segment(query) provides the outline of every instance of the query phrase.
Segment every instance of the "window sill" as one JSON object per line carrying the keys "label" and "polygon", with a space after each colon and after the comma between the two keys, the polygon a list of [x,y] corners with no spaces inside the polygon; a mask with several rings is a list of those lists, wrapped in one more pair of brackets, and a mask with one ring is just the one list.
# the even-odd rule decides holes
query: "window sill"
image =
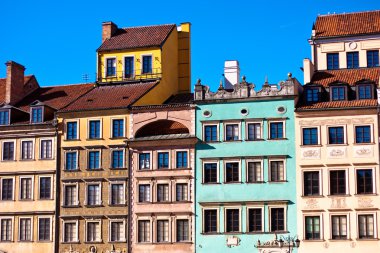
{"label": "window sill", "polygon": [[304,239],[301,241],[306,242],[323,242],[326,240],[322,239]]}
{"label": "window sill", "polygon": [[47,161],[52,160],[56,160],[53,158],[39,158],[39,160]]}
{"label": "window sill", "polygon": [[55,200],[53,198],[38,198],[37,201],[48,201]]}
{"label": "window sill", "polygon": [[111,137],[108,139],[112,140],[116,140],[125,139],[127,138],[125,136],[122,136],[118,137]]}
{"label": "window sill", "polygon": [[109,204],[109,207],[126,207],[127,206],[126,202],[125,204]]}
{"label": "window sill", "polygon": [[301,195],[302,198],[323,198],[326,196],[322,195]]}
{"label": "window sill", "polygon": [[352,239],[346,238],[343,238],[339,239],[329,239],[330,242],[341,242],[348,241],[352,241]]}
{"label": "window sill", "polygon": [[125,243],[128,241],[124,240],[119,240],[121,241],[108,241],[108,243],[116,243],[114,244],[119,243]]}
{"label": "window sill", "polygon": [[78,208],[82,207],[78,204],[79,205],[61,205],[62,208]]}
{"label": "window sill", "polygon": [[28,243],[35,242],[33,240],[17,240],[17,243]]}
{"label": "window sill", "polygon": [[240,139],[236,140],[225,140],[223,141],[229,143],[234,142],[242,142],[242,140]]}
{"label": "window sill", "polygon": [[224,233],[216,232],[203,232],[200,234],[205,235],[221,235]]}
{"label": "window sill", "polygon": [[12,240],[2,240],[1,239],[0,244],[3,243],[14,243],[14,241]]}
{"label": "window sill", "polygon": [[63,242],[60,243],[62,244],[80,244],[80,242],[78,239],[77,241]]}
{"label": "window sill", "polygon": [[340,144],[326,144],[326,147],[330,147],[343,146],[348,146],[348,144],[347,143],[344,143]]}
{"label": "window sill", "polygon": [[18,161],[22,162],[26,162],[37,161],[34,159],[21,159]]}
{"label": "window sill", "polygon": [[104,171],[104,169],[102,168],[86,168],[86,171]]}
{"label": "window sill", "polygon": [[243,184],[243,182],[239,181],[234,182],[236,181],[232,182],[224,182],[224,184]]}
{"label": "window sill", "polygon": [[314,144],[306,145],[308,144],[303,144],[299,146],[302,148],[308,148],[317,147],[321,147],[324,145],[318,144]]}
{"label": "window sill", "polygon": [[148,204],[152,204],[155,202],[150,201],[147,201],[143,202],[137,202],[138,205],[144,205]]}
{"label": "window sill", "polygon": [[354,196],[360,196],[358,197],[363,196],[378,196],[378,194],[376,193],[356,193],[358,194],[354,194]]}
{"label": "window sill", "polygon": [[250,184],[262,184],[267,183],[265,181],[261,181],[249,182],[248,181],[245,183]]}
{"label": "window sill", "polygon": [[275,141],[288,140],[288,138],[277,138],[271,139],[269,138],[266,140],[271,141]]}
{"label": "window sill", "polygon": [[245,139],[246,142],[256,142],[265,141],[265,139],[256,139],[252,140],[248,139]]}
{"label": "window sill", "polygon": [[329,197],[333,197],[331,198],[338,197],[349,197],[352,195],[348,194],[336,194],[330,195],[332,194],[326,196]]}
{"label": "window sill", "polygon": [[96,204],[92,205],[88,204],[83,205],[88,208],[95,208],[100,207],[104,207],[104,205],[100,204]]}
{"label": "window sill", "polygon": [[108,169],[112,171],[121,170],[125,170],[129,169],[125,167],[122,167],[118,168],[110,168]]}
{"label": "window sill", "polygon": [[224,232],[225,235],[239,235],[244,234],[244,233],[240,231],[236,231],[234,232]]}
{"label": "window sill", "polygon": [[354,146],[368,145],[375,145],[375,143],[373,142],[369,142],[371,143],[353,143]]}
{"label": "window sill", "polygon": [[1,199],[0,201],[3,202],[14,202],[15,200],[16,199],[5,200]]}
{"label": "window sill", "polygon": [[149,168],[147,169],[138,169],[137,172],[151,171],[153,171],[153,170]]}
{"label": "window sill", "polygon": [[73,172],[80,172],[80,169],[78,168],[76,169],[69,170],[65,169],[64,168],[63,172],[68,172],[66,173]]}
{"label": "window sill", "polygon": [[105,139],[100,137],[98,138],[87,138],[86,141],[94,141],[99,140],[103,140]]}
{"label": "window sill", "polygon": [[54,241],[50,240],[39,240],[36,242],[41,243],[51,243]]}
{"label": "window sill", "polygon": [[357,241],[379,241],[379,239],[377,238],[356,238]]}
{"label": "window sill", "polygon": [[80,141],[80,139],[76,139],[78,138],[74,139],[64,139],[64,141],[71,142]]}
{"label": "window sill", "polygon": [[250,235],[260,234],[264,234],[267,232],[261,231],[252,231],[244,233]]}
{"label": "window sill", "polygon": [[202,185],[218,185],[222,184],[218,182],[206,182],[208,183],[204,182],[203,181]]}
{"label": "window sill", "polygon": [[16,160],[1,160],[1,162],[16,162]]}
{"label": "window sill", "polygon": [[163,168],[158,168],[154,171],[169,171],[173,169],[169,168],[165,168],[167,167]]}
{"label": "window sill", "polygon": [[20,199],[17,201],[26,202],[31,202],[35,200],[33,199]]}
{"label": "window sill", "polygon": [[222,142],[217,140],[215,141],[207,141],[203,140],[202,143],[205,144],[213,144],[220,143]]}
{"label": "window sill", "polygon": [[289,181],[286,180],[279,180],[275,181],[268,181],[268,183],[285,183]]}
{"label": "window sill", "polygon": [[101,244],[104,242],[101,240],[99,241],[86,241],[83,243],[88,244]]}

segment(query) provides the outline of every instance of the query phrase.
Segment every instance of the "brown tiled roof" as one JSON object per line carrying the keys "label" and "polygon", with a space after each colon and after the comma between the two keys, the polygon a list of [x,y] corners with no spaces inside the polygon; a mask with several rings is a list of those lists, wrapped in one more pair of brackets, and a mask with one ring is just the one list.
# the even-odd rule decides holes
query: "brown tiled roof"
{"label": "brown tiled roof", "polygon": [[[0,104],[3,104],[5,100],[6,86],[6,78],[0,78]],[[24,76],[24,85],[25,85],[30,81],[33,76],[34,75],[27,75],[29,76]]]}
{"label": "brown tiled roof", "polygon": [[106,109],[121,108],[125,108],[131,105],[147,92],[155,86],[159,82],[155,82],[137,83],[132,83],[120,85],[106,85],[97,87],[92,90],[71,104],[61,110],[62,112],[69,111],[78,111],[91,110]]}
{"label": "brown tiled roof", "polygon": [[159,120],[146,125],[138,130],[135,136],[136,138],[139,137],[153,136],[162,135],[166,135],[190,133],[187,127],[180,123],[175,121],[167,120]]}
{"label": "brown tiled roof", "polygon": [[176,24],[169,24],[165,25],[158,25],[150,26],[132,27],[128,28],[120,29],[109,39],[105,40],[101,46],[96,51],[102,51],[119,50],[135,48],[150,47],[158,47],[162,45],[162,44],[170,34],[172,30],[176,28]]}
{"label": "brown tiled roof", "polygon": [[314,104],[308,105],[304,105],[298,106],[297,110],[308,109],[325,109],[332,108],[330,109],[343,108],[350,108],[371,107],[376,107],[377,105],[377,100],[375,99],[368,99],[366,100],[361,100],[341,101],[335,101],[319,102]]}
{"label": "brown tiled roof", "polygon": [[338,82],[346,83],[350,85],[355,85],[356,82],[366,79],[370,80],[378,84],[380,76],[380,68],[364,68],[362,69],[349,69],[331,70],[319,71],[314,73],[310,83],[313,84],[319,84],[325,87],[329,86],[331,83]]}
{"label": "brown tiled roof", "polygon": [[342,14],[322,15],[317,17],[315,24],[315,38],[317,38],[347,36],[367,34],[373,34],[380,33],[380,10],[374,11],[361,12]]}

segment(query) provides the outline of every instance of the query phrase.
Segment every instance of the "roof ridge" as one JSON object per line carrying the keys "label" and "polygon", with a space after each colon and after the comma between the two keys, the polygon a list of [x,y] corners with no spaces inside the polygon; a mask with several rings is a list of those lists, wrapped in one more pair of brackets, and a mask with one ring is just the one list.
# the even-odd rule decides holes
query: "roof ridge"
{"label": "roof ridge", "polygon": [[178,26],[174,23],[170,23],[172,24],[162,24],[152,25],[138,26],[124,27],[118,28],[120,29],[127,30],[125,29],[136,28],[146,28],[150,27],[165,26],[170,26],[168,25],[174,26]]}
{"label": "roof ridge", "polygon": [[380,8],[379,10],[369,10],[365,11],[353,12],[343,13],[339,13],[323,14],[319,14],[317,17],[317,18],[320,17],[334,16],[343,15],[352,15],[356,14],[367,13],[380,12]]}
{"label": "roof ridge", "polygon": [[96,83],[94,82],[89,82],[91,83],[86,83],[70,84],[63,84],[48,86],[40,86],[40,88],[54,88],[63,87],[74,86],[87,85],[91,85],[89,84],[93,85]]}

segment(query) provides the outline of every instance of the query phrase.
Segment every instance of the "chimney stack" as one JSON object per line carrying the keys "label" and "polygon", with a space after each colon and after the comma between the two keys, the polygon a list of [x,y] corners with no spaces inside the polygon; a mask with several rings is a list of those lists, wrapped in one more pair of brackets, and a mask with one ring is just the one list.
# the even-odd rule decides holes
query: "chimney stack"
{"label": "chimney stack", "polygon": [[225,89],[233,89],[234,85],[238,84],[239,83],[240,75],[240,71],[239,62],[235,60],[228,60],[230,61],[225,61],[224,68],[224,83]]}
{"label": "chimney stack", "polygon": [[303,62],[304,81],[304,84],[310,83],[312,77],[314,73],[314,66],[310,59],[306,58],[305,58]]}
{"label": "chimney stack", "polygon": [[108,22],[103,22],[102,25],[102,43],[106,40],[111,38],[116,32],[118,29],[117,25],[110,21]]}
{"label": "chimney stack", "polygon": [[13,61],[9,61],[4,64],[7,66],[6,86],[5,99],[5,103],[8,104],[13,105],[20,101],[24,96],[24,74],[25,68],[24,66]]}

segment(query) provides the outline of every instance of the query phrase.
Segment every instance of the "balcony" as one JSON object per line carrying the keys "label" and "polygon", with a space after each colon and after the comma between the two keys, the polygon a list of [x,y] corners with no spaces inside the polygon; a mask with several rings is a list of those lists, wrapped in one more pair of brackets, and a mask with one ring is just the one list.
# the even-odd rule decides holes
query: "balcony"
{"label": "balcony", "polygon": [[97,74],[97,82],[100,83],[118,83],[133,82],[145,80],[153,80],[160,79],[162,76],[162,72],[161,68],[155,68],[150,71],[144,72],[141,70],[137,70],[132,72],[118,71],[113,71],[111,70],[107,73],[103,73]]}

